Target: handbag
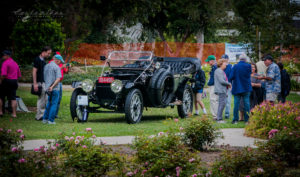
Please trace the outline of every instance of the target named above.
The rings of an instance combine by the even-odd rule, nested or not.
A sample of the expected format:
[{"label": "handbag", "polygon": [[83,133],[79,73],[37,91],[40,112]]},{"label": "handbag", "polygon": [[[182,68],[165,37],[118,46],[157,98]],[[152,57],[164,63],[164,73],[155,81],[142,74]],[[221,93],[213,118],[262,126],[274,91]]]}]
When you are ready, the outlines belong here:
[{"label": "handbag", "polygon": [[32,84],[31,90],[31,94],[35,95],[40,96],[42,92],[42,87],[40,84],[38,87],[38,91],[35,91],[34,89],[34,85]]}]

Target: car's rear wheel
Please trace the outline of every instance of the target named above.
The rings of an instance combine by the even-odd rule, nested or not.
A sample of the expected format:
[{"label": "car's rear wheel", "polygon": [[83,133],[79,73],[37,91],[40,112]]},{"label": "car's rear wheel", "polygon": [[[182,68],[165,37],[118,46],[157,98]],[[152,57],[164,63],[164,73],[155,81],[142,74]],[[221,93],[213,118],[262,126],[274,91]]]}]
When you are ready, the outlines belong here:
[{"label": "car's rear wheel", "polygon": [[126,98],[125,105],[125,116],[127,123],[132,124],[134,124],[140,122],[142,116],[143,110],[143,99],[141,91],[138,89],[132,89],[128,94]]},{"label": "car's rear wheel", "polygon": [[[76,117],[78,122],[83,122],[83,120],[84,116],[86,116],[86,120],[84,121],[87,121],[89,113],[84,111],[86,107],[78,105],[78,96],[83,95],[88,95],[81,89],[83,88],[76,88],[73,92],[71,98],[70,104],[70,108],[71,116],[73,120],[73,122]],[[85,115],[83,114],[87,114]]]},{"label": "car's rear wheel", "polygon": [[186,118],[187,117],[192,113],[193,109],[193,94],[192,90],[190,86],[186,84],[183,90],[183,91],[180,92],[180,97],[179,97],[182,102],[182,104],[178,106],[177,107],[179,116],[182,118]]}]

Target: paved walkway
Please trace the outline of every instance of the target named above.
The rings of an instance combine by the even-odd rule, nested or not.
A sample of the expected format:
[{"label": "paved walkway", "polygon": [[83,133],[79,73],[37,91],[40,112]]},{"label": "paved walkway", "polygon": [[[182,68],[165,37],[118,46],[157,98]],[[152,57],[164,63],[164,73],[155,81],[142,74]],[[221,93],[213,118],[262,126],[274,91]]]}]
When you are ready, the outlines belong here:
[{"label": "paved walkway", "polygon": [[[257,147],[254,145],[255,141],[260,139],[251,138],[244,136],[244,129],[242,128],[230,128],[228,129],[222,129],[223,135],[224,135],[224,139],[218,139],[217,141],[217,145],[228,145],[236,147],[246,147],[244,146]],[[122,145],[131,144],[133,141],[135,137],[133,136],[119,136],[117,137],[98,137],[96,143],[96,144],[100,144],[101,141],[105,143],[107,145]],[[54,141],[52,140],[27,140],[23,143],[24,149],[25,150],[32,150],[35,148],[42,146],[46,146],[48,141]]]}]

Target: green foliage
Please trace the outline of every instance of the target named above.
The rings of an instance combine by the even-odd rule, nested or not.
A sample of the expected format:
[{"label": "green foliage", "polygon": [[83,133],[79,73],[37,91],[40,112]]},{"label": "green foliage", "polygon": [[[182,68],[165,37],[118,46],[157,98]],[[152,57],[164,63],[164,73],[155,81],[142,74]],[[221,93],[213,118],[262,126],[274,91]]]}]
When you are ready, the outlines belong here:
[{"label": "green foliage", "polygon": [[295,170],[300,164],[299,158],[300,156],[300,143],[299,130],[295,131],[291,131],[287,129],[280,131],[274,129],[268,133],[273,135],[268,141],[263,141],[258,143],[258,148],[253,149],[249,147],[238,151],[225,151],[220,160],[219,160],[213,165],[212,174],[211,176],[258,176],[262,177],[273,176],[282,176],[286,177],[293,176],[298,176],[294,174],[299,174],[299,170]]},{"label": "green foliage", "polygon": [[290,75],[300,73],[300,63],[296,62],[296,61],[297,60],[293,59],[291,60],[290,60],[286,62],[284,62],[284,69],[286,69],[286,70]]},{"label": "green foliage", "polygon": [[[258,1],[248,0],[241,1],[239,0],[233,0],[233,9],[237,17],[235,23],[234,28],[238,30],[240,33],[238,37],[242,42],[247,43],[253,43],[251,46],[256,55],[256,58],[258,58],[258,45],[260,41],[261,47],[261,53],[272,53],[276,57],[281,55],[278,47],[275,51],[276,46],[281,46],[282,44],[283,48],[287,48],[298,43],[299,39],[297,34],[299,34],[299,30],[293,24],[293,19],[297,14],[299,10],[299,6],[295,1],[285,0],[256,0]],[[258,33],[259,31],[261,35],[259,40]]]},{"label": "green foliage", "polygon": [[62,33],[61,24],[53,20],[49,19],[48,21],[44,21],[38,22],[31,20],[24,22],[19,20],[15,25],[12,33],[11,38],[14,42],[14,58],[22,64],[31,64],[36,56],[40,54],[43,47],[46,46],[50,46],[55,51],[62,51],[64,47],[63,43],[65,39],[65,35]]},{"label": "green foliage", "polygon": [[268,134],[270,130],[274,129],[281,130],[285,128],[286,128],[292,131],[294,130],[298,130],[300,126],[300,103],[297,103],[287,102],[283,104],[278,104],[274,105],[274,106],[269,103],[263,102],[262,104],[257,106],[251,110],[250,120],[248,125],[247,125],[245,129],[247,135],[262,138],[267,138],[269,134]]},{"label": "green foliage", "polygon": [[299,164],[300,166],[300,134],[299,129],[295,131],[292,131],[286,128],[282,130],[275,133],[269,132],[270,136],[271,135],[269,140],[268,141],[264,143],[260,143],[260,148],[270,156],[277,161],[282,161],[287,162],[288,166],[291,167],[298,167]]},{"label": "green foliage", "polygon": [[[143,164],[146,171],[139,170],[139,172],[144,172],[144,176],[168,176],[166,175],[175,176],[180,176],[187,176],[191,175],[195,171],[200,159],[192,154],[184,145],[181,141],[179,136],[174,133],[170,132],[167,133],[161,132],[157,135],[152,137],[144,136],[137,136],[133,144],[133,148],[137,150],[137,162]],[[133,174],[139,176],[142,174]]]},{"label": "green foliage", "polygon": [[256,177],[279,176],[283,176],[284,172],[284,163],[276,161],[270,157],[266,152],[255,149],[249,148],[245,148],[237,151],[225,151],[222,155],[221,159],[219,160],[213,165],[212,174],[211,176],[217,177],[234,176],[239,176],[243,177],[247,176]]},{"label": "green foliage", "polygon": [[295,91],[299,91],[300,89],[300,83],[299,83],[295,80],[291,79],[291,90]]},{"label": "green foliage", "polygon": [[216,139],[222,135],[221,132],[218,132],[216,127],[214,126],[212,121],[206,118],[201,118],[203,119],[194,119],[187,124],[184,128],[183,141],[184,141],[186,145],[195,149],[202,151],[214,144]]}]

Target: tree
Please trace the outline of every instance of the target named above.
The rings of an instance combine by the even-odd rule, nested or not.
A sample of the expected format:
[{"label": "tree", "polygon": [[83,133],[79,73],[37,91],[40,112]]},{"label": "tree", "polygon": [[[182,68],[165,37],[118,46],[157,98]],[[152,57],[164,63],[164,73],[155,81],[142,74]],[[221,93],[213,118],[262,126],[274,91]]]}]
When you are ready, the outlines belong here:
[{"label": "tree", "polygon": [[144,28],[157,32],[161,40],[165,42],[169,39],[172,39],[176,42],[177,46],[176,52],[172,51],[166,42],[165,45],[169,53],[176,56],[185,42],[193,35],[195,36],[197,33],[206,31],[210,28],[214,28],[214,25],[218,23],[218,17],[225,12],[222,9],[223,5],[222,1],[218,0],[166,0],[162,1],[158,0],[154,0],[150,1],[141,1],[138,6],[139,8],[137,9],[138,21],[142,23]]},{"label": "tree", "polygon": [[61,24],[51,19],[49,19],[44,21],[38,22],[30,20],[26,21],[27,22],[20,21],[15,24],[11,37],[13,41],[14,57],[17,61],[19,61],[23,64],[28,64],[32,63],[33,59],[39,54],[44,46],[51,46],[53,50],[58,51],[62,51],[64,46],[63,43],[65,39],[65,35],[62,33]]},{"label": "tree", "polygon": [[[259,55],[259,47],[261,43],[261,52],[266,53],[272,53],[276,56],[282,55],[281,50],[285,47],[289,47],[292,45],[299,44],[299,29],[296,29],[293,25],[293,17],[295,17],[299,11],[299,5],[293,1],[287,0],[242,0],[244,1],[237,0],[233,0],[234,11],[238,17],[240,17],[239,23],[235,26],[240,32],[240,38],[243,42],[248,43],[252,43],[252,47],[255,52],[256,50],[256,59]],[[278,51],[273,49],[278,48]]]}]

